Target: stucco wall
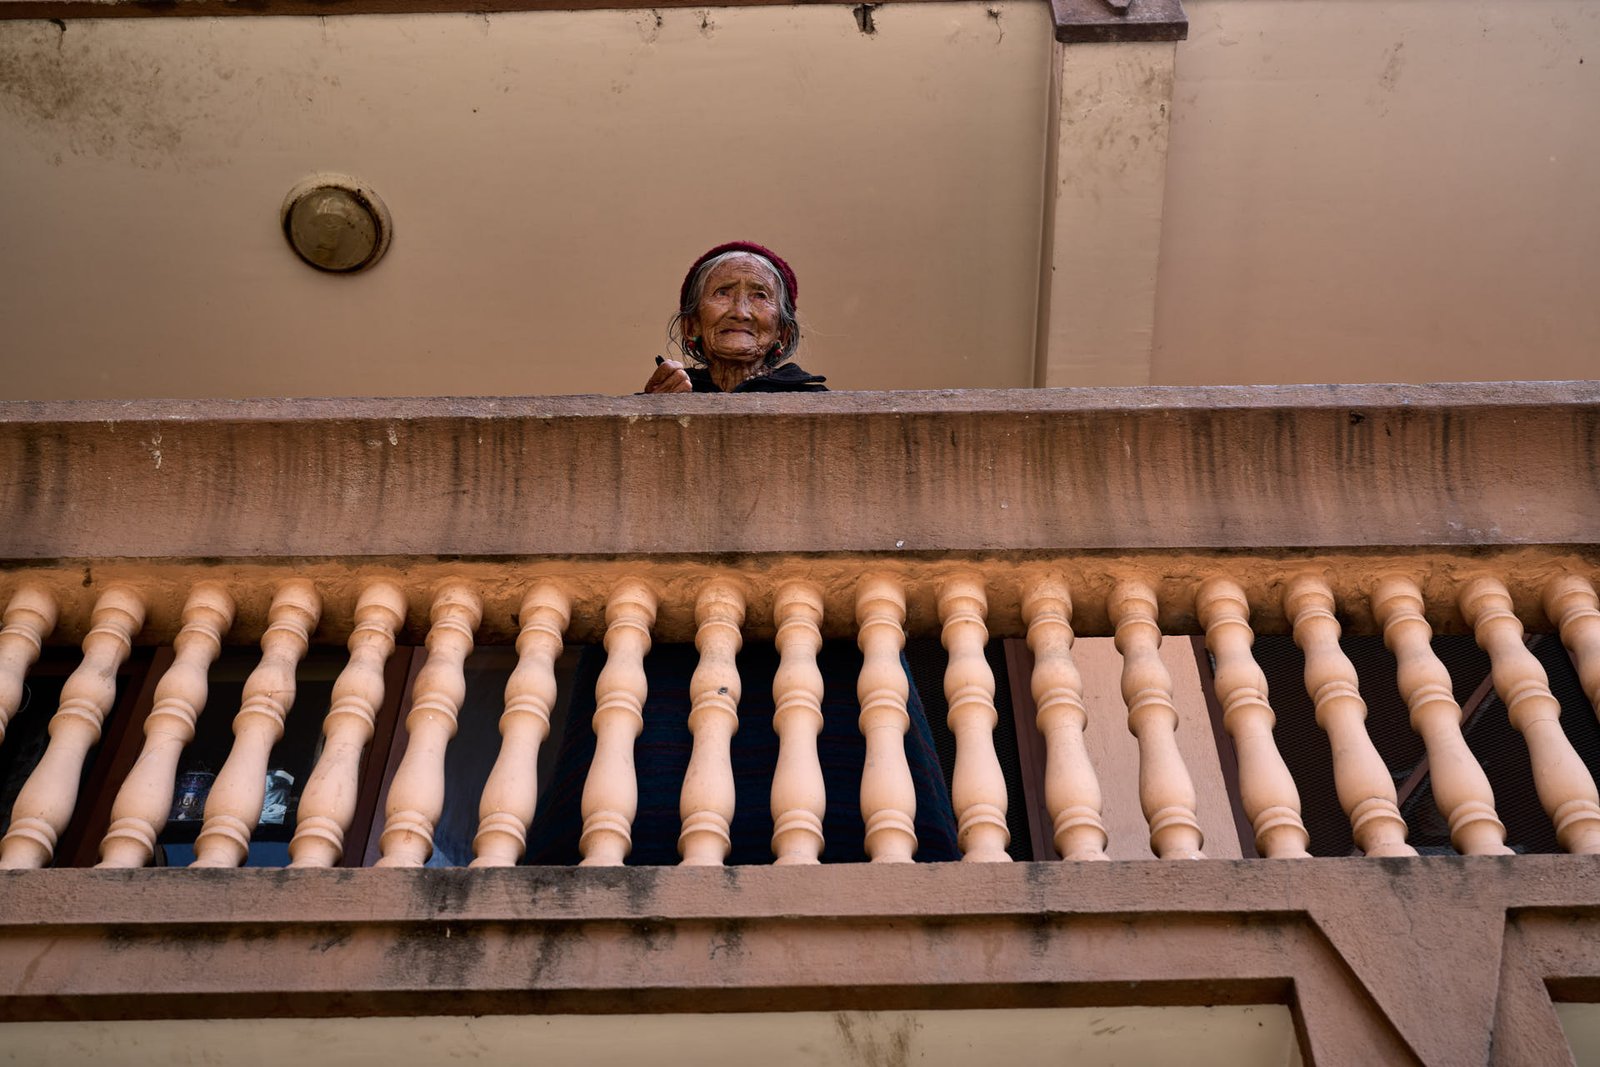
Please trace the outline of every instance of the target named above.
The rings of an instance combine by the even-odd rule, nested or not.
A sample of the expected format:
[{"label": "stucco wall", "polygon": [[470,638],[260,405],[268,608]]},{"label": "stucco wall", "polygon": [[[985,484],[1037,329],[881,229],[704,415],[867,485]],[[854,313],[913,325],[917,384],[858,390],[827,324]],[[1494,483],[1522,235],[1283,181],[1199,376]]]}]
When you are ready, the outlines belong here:
[{"label": "stucco wall", "polygon": [[1197,1067],[1297,1067],[1301,1064],[1289,1011],[1280,1005],[865,1012],[755,1012],[743,1014],[461,1017],[133,1021],[0,1024],[8,1059],[16,1063],[60,1062],[81,1057],[128,1066],[203,1063],[213,1050],[272,1050],[246,1062],[322,1062],[354,1067],[388,1067],[393,1063],[448,1064],[467,1060],[488,1065],[544,1064],[625,1067],[666,1061],[703,1067],[737,1067],[758,1062],[773,1067],[867,1067],[915,1063],[923,1067],[963,1067],[981,1058],[1025,1067],[1072,1063],[1078,1067],[1114,1067],[1118,1064],[1181,1062]]},{"label": "stucco wall", "polygon": [[1600,257],[1600,139],[1600,5],[1583,0],[1187,0],[1191,38],[1178,47],[1151,380],[1158,384],[1588,378],[1600,376]]},{"label": "stucco wall", "polygon": [[[0,23],[0,312],[4,398],[633,392],[650,374],[687,264],[712,243],[747,237],[777,247],[797,269],[809,335],[801,362],[847,388],[1024,385],[1032,380],[1051,41],[1046,4],[998,0],[987,3],[897,4],[875,11],[870,35],[846,6],[325,18],[206,18]],[[362,277],[320,276],[294,258],[278,230],[278,207],[292,184],[316,170],[343,170],[371,182],[395,214],[395,240],[387,258]]]},{"label": "stucco wall", "polygon": [[[803,363],[846,388],[1590,378],[1600,361],[1600,220],[1591,192],[1600,186],[1600,6],[1586,0],[1190,0],[1191,38],[1177,46],[1169,156],[1109,141],[1094,161],[1065,159],[1059,177],[1135,169],[1064,194],[1049,321],[1039,322],[1041,242],[1052,95],[1049,7],[1031,0],[880,6],[867,34],[847,6],[520,14],[0,22],[0,356],[0,398],[630,392],[649,374],[684,266],[709,243],[740,235],[778,246],[799,270],[809,337]],[[328,168],[370,180],[394,209],[397,237],[388,258],[367,276],[320,277],[291,257],[277,229],[277,206],[295,180]],[[1108,236],[1109,192],[1147,192],[1149,224]],[[1127,46],[1077,45],[1065,63],[1067,86],[1103,83],[1099,50]],[[1135,358],[1105,339],[1138,337]]]}]

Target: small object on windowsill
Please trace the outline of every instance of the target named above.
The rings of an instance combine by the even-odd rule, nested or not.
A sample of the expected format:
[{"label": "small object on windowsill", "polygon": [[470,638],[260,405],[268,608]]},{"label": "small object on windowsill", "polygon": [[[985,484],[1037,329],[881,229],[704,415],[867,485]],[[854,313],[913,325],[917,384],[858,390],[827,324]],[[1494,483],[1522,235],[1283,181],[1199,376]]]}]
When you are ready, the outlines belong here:
[{"label": "small object on windowsill", "polygon": [[1127,14],[1130,6],[1131,0],[1105,0],[1105,2],[1119,14]]},{"label": "small object on windowsill", "polygon": [[275,769],[266,774],[266,787],[260,820],[261,824],[281,825],[285,823],[289,808],[290,787],[294,784],[295,778],[284,769]]},{"label": "small object on windowsill", "polygon": [[205,770],[195,770],[181,773],[177,778],[173,802],[168,822],[196,822],[201,821],[206,800],[215,778],[215,774]]}]

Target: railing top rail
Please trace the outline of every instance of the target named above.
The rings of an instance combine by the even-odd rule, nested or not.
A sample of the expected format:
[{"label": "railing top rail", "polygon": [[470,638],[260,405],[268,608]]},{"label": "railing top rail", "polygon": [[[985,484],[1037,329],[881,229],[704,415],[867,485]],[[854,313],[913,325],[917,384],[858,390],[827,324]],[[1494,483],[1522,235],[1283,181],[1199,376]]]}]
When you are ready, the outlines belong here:
[{"label": "railing top rail", "polygon": [[1096,415],[1158,411],[1352,411],[1468,412],[1487,408],[1600,409],[1600,380],[1573,381],[1102,387],[856,391],[740,395],[732,406],[727,396],[688,394],[614,396],[595,394],[506,396],[218,398],[178,399],[0,400],[0,427],[12,424],[174,421],[318,423],[368,419],[472,419],[488,421],[525,418],[616,417],[703,415],[734,419],[773,413],[848,416],[883,416],[991,413]]},{"label": "railing top rail", "polygon": [[600,556],[669,554],[1273,549],[1593,544],[1600,525],[1600,382],[849,393],[767,397],[622,397],[16,402],[0,405],[0,559],[441,556]]}]

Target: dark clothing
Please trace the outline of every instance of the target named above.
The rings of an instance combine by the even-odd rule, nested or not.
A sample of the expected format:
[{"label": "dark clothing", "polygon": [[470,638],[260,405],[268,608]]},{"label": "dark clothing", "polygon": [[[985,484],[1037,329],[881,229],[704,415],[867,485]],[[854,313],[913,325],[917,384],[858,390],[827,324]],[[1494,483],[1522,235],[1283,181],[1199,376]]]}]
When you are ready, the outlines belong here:
[{"label": "dark clothing", "polygon": [[[808,392],[827,391],[824,376],[810,374],[793,363],[785,363],[775,368],[766,375],[747,379],[734,388],[731,392]],[[719,393],[723,391],[718,387],[707,369],[699,367],[686,367],[685,371],[696,393]]]},{"label": "dark clothing", "polygon": [[[678,863],[679,799],[693,744],[687,721],[691,703],[688,687],[699,656],[692,644],[665,644],[654,647],[643,662],[648,680],[643,729],[634,746],[638,801],[628,865],[669,865]],[[775,730],[772,688],[780,657],[770,642],[751,642],[737,656],[742,691],[730,753],[736,796],[728,864],[768,864],[772,863],[770,790],[780,742]],[[823,725],[816,744],[826,789],[823,862],[860,862],[866,860],[859,790],[865,755],[855,686],[863,658],[853,641],[829,640],[817,655],[824,682]],[[528,835],[527,864],[566,865],[578,862],[582,792],[595,747],[593,724],[595,684],[607,658],[602,648],[588,647],[580,659],[556,763]],[[907,701],[910,727],[905,738],[906,757],[916,793],[917,861],[959,860],[953,808],[923,707],[913,684]]]}]

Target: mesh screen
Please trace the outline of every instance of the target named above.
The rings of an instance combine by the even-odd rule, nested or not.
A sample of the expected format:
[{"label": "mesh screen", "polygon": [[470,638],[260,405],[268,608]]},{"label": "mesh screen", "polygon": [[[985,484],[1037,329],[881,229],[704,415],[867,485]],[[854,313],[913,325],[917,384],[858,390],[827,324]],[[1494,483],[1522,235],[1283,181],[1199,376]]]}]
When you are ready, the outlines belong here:
[{"label": "mesh screen", "polygon": [[[1335,794],[1330,747],[1325,733],[1315,723],[1314,708],[1303,683],[1304,657],[1289,635],[1259,636],[1255,646],[1257,658],[1267,676],[1271,703],[1277,715],[1275,739],[1299,790],[1313,856],[1347,855],[1353,850],[1350,827]],[[1510,847],[1519,852],[1559,853],[1552,824],[1538,801],[1526,744],[1508,720],[1505,707],[1492,690],[1464,724],[1465,739],[1489,778]],[[1357,669],[1361,693],[1368,705],[1367,730],[1399,788],[1410,778],[1425,756],[1422,741],[1410,728],[1408,711],[1397,689],[1395,659],[1377,635],[1345,638],[1340,644]],[[1583,693],[1575,670],[1558,637],[1535,637],[1532,650],[1548,673],[1552,691],[1562,706],[1561,726],[1593,774],[1600,774],[1600,721]],[[1489,674],[1489,660],[1471,635],[1436,636],[1432,647],[1451,674],[1455,698],[1464,708]],[[1410,829],[1409,842],[1422,853],[1451,853],[1447,824],[1435,806],[1430,779],[1425,774],[1410,795],[1401,798],[1401,811]]]},{"label": "mesh screen", "polygon": [[[1303,819],[1311,839],[1308,851],[1317,856],[1349,855],[1354,848],[1349,822],[1338,801],[1334,783],[1331,749],[1326,733],[1315,722],[1315,709],[1304,685],[1304,655],[1289,635],[1260,635],[1253,649],[1268,681],[1269,698],[1278,720],[1273,735],[1300,792]],[[1398,788],[1415,770],[1424,755],[1423,740],[1410,729],[1408,709],[1397,688],[1396,661],[1379,636],[1354,636],[1341,639],[1341,647],[1356,669],[1361,694],[1368,707],[1367,730]],[[1467,702],[1488,672],[1488,659],[1470,635],[1436,636],[1432,647],[1450,672],[1457,702]],[[1413,845],[1418,827],[1413,822]]]},{"label": "mesh screen", "polygon": [[[1504,703],[1492,691],[1463,730],[1468,745],[1486,773],[1494,793],[1496,810],[1507,831],[1507,844],[1518,853],[1562,853],[1552,825],[1536,793],[1528,749],[1520,733],[1511,725]],[[1561,726],[1594,777],[1600,770],[1600,723],[1582,691],[1570,658],[1557,637],[1543,636],[1531,649],[1548,675],[1552,693],[1562,706]],[[1411,842],[1419,851],[1451,853],[1446,821],[1438,814],[1429,780],[1425,780],[1401,810],[1412,830]]]}]

